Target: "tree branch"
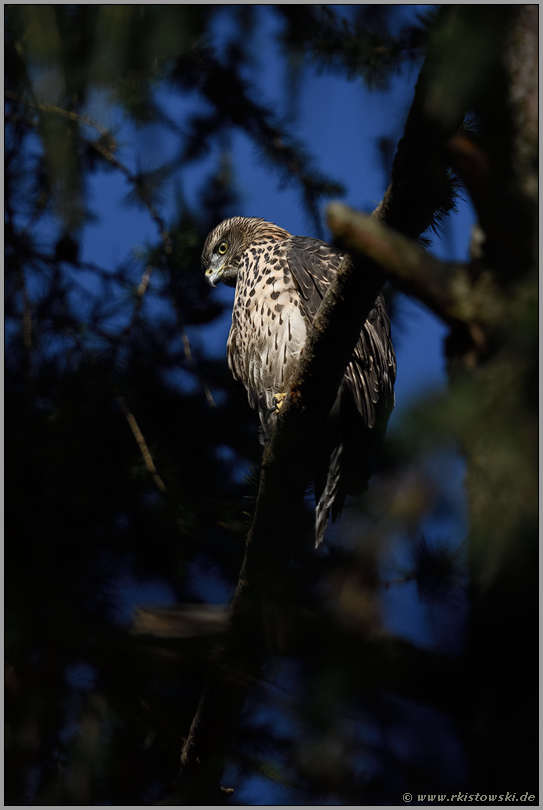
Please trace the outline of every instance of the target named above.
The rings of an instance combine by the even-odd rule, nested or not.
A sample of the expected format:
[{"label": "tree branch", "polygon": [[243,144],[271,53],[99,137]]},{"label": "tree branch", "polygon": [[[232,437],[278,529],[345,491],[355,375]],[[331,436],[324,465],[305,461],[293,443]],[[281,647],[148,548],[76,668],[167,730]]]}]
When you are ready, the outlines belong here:
[{"label": "tree branch", "polygon": [[5,89],[5,96],[10,99],[41,111],[55,113],[61,116],[94,129],[109,140],[112,146],[112,152],[116,147],[112,132],[98,121],[88,116],[51,104],[43,102],[32,101],[22,98],[8,89]]},{"label": "tree branch", "polygon": [[470,331],[474,324],[483,324],[490,329],[502,322],[507,300],[489,272],[475,278],[469,265],[441,262],[428,253],[413,241],[372,217],[362,214],[339,202],[330,204],[327,211],[329,226],[343,248],[353,254],[363,254],[378,265],[387,278],[401,291],[416,298],[450,326],[456,328],[464,324]]},{"label": "tree branch", "polygon": [[259,673],[266,646],[266,633],[274,628],[274,605],[280,604],[288,564],[296,538],[292,526],[296,526],[309,476],[315,436],[326,420],[363,324],[383,283],[383,278],[372,262],[345,258],[323,301],[315,319],[296,373],[278,419],[278,425],[264,451],[255,515],[248,535],[245,555],[232,606],[232,634],[215,656],[211,674],[182,753],[183,771],[180,788],[184,804],[196,788],[206,791],[200,800],[213,801],[231,736],[247,694]]},{"label": "tree branch", "polygon": [[442,6],[439,12],[439,20],[424,63],[419,75],[411,108],[405,124],[404,135],[399,142],[392,169],[391,181],[383,199],[372,216],[412,239],[416,239],[429,228],[437,230],[442,219],[455,208],[455,193],[449,169],[449,162],[444,145],[462,124],[463,114],[458,114],[445,123],[434,115],[429,97],[436,61],[439,55],[432,44],[447,27],[454,8]]},{"label": "tree branch", "polygon": [[[388,231],[375,230],[374,255],[364,256],[359,252],[344,260],[319,309],[271,439],[264,451],[256,509],[247,540],[246,550],[232,606],[232,631],[213,658],[209,678],[182,753],[183,768],[177,793],[161,804],[216,803],[220,801],[219,783],[232,736],[248,692],[258,675],[266,649],[267,633],[274,630],[275,613],[279,607],[293,547],[300,542],[296,528],[311,467],[314,443],[329,413],[360,332],[385,279],[379,264],[386,256],[384,236]],[[395,163],[391,185],[373,218],[415,238],[432,223],[436,209],[443,211],[451,201],[450,186],[446,182],[447,167],[442,158],[444,140],[452,134],[430,127],[421,109],[426,82],[423,69],[413,105]],[[435,260],[420,265],[421,253],[409,251],[404,241],[395,243],[388,257],[399,274],[400,256],[407,251],[422,286]],[[451,310],[450,289],[444,297],[435,284],[427,299],[445,313]],[[331,208],[336,224],[346,221],[348,208]],[[411,171],[413,153],[416,153],[416,173]],[[420,168],[425,179],[421,186]]]}]

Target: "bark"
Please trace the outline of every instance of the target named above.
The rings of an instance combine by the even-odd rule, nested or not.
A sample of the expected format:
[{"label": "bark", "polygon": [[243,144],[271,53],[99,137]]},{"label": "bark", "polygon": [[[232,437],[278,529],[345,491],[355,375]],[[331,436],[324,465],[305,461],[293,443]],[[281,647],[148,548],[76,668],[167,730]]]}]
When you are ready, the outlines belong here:
[{"label": "bark", "polygon": [[[264,453],[257,504],[231,612],[233,629],[214,656],[209,679],[182,754],[183,770],[177,793],[161,804],[219,803],[222,795],[218,787],[231,740],[248,691],[259,676],[261,664],[274,632],[293,546],[297,540],[294,528],[309,475],[312,439],[327,416],[362,325],[386,277],[425,303],[454,330],[463,329],[465,340],[450,344],[454,405],[468,392],[471,411],[451,407],[451,420],[468,453],[468,486],[472,519],[470,563],[474,609],[469,648],[462,677],[457,673],[448,685],[474,765],[472,775],[476,789],[535,790],[526,780],[533,774],[533,678],[526,692],[522,669],[523,652],[537,648],[533,632],[536,606],[534,602],[533,465],[529,446],[533,436],[533,411],[522,401],[531,367],[525,356],[520,363],[513,320],[530,315],[533,298],[533,211],[527,226],[531,244],[521,252],[519,272],[528,282],[515,288],[513,304],[501,261],[468,267],[440,264],[386,226],[415,239],[432,222],[436,210],[447,210],[447,156],[456,159],[458,170],[464,172],[482,223],[494,222],[495,206],[488,192],[478,195],[477,188],[485,188],[485,168],[489,168],[498,184],[498,168],[484,147],[472,150],[474,159],[462,162],[462,149],[469,153],[471,141],[450,140],[465,110],[461,104],[447,108],[440,119],[431,104],[433,81],[440,69],[438,53],[423,67],[403,138],[399,145],[389,189],[370,220],[337,204],[329,209],[329,223],[339,243],[349,250],[352,258],[345,260],[320,309],[278,421],[278,427]],[[533,80],[533,69],[525,64],[534,50],[530,45],[524,58],[515,36],[534,45],[533,11],[520,14],[519,30],[512,34],[509,67],[512,106],[529,118],[528,123],[520,121],[520,112],[509,114],[513,124],[518,123],[519,183],[513,194],[499,187],[509,211],[520,198],[525,212],[534,204],[530,171],[533,156],[522,151],[533,130],[533,107]],[[486,261],[499,254],[505,240],[499,228],[487,227]],[[399,654],[398,671],[423,673],[420,656],[404,649]],[[462,26],[472,11],[456,6],[448,25]],[[503,644],[513,663],[505,666],[500,654]],[[521,426],[513,435],[509,430],[520,412]],[[511,440],[520,450],[519,460],[506,444]],[[384,664],[382,683],[387,684],[390,672]],[[513,245],[506,240],[509,261]]]},{"label": "bark", "polygon": [[[224,795],[218,788],[227,752],[247,694],[259,674],[266,647],[266,639],[274,620],[274,612],[281,601],[281,583],[285,579],[296,536],[292,529],[300,512],[309,475],[313,439],[326,419],[363,324],[386,278],[372,259],[359,256],[344,261],[319,310],[278,422],[278,427],[264,452],[256,510],[247,541],[247,547],[232,607],[232,632],[228,640],[216,653],[209,678],[182,753],[182,771],[178,792],[162,804],[219,803]],[[406,199],[392,205],[394,194],[390,190],[387,206],[397,216],[404,206],[412,210]],[[416,228],[425,228],[428,215],[426,209]],[[378,218],[386,222],[388,214],[382,206]],[[413,179],[407,179],[402,191],[408,188]],[[404,148],[410,143],[407,135]]]},{"label": "bark", "polygon": [[383,277],[372,263],[365,260],[354,262],[347,258],[343,263],[319,310],[273,435],[264,451],[256,510],[248,536],[245,555],[232,605],[232,632],[222,648],[217,651],[209,678],[182,754],[183,769],[180,790],[182,799],[200,797],[207,800],[192,803],[217,802],[220,797],[216,787],[224,766],[224,758],[247,694],[259,674],[269,635],[275,633],[276,615],[284,597],[284,584],[288,577],[288,565],[296,539],[295,527],[309,477],[314,437],[324,423],[335,399],[340,382],[365,320],[383,283]]}]

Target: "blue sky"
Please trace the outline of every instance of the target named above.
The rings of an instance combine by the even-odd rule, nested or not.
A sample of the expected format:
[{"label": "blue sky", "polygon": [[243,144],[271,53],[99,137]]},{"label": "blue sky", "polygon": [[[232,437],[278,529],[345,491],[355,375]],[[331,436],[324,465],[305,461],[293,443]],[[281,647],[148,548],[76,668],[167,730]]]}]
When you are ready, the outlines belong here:
[{"label": "blue sky", "polygon": [[[250,46],[254,59],[255,84],[259,89],[258,98],[282,118],[290,115],[290,132],[304,142],[320,170],[346,187],[344,202],[368,214],[382,198],[388,179],[379,160],[377,138],[390,135],[397,141],[402,136],[404,122],[411,104],[418,69],[405,76],[392,78],[387,93],[368,92],[360,80],[349,81],[303,68],[298,92],[293,98],[297,114],[294,119],[285,105],[285,91],[290,79],[279,60],[275,35],[278,29],[277,17],[266,7],[260,7],[261,23]],[[297,234],[315,235],[313,223],[303,208],[295,185],[284,186],[262,161],[255,147],[243,133],[233,132],[227,144],[212,143],[205,158],[177,173],[168,182],[162,214],[167,218],[173,214],[180,196],[193,208],[205,179],[216,167],[220,151],[226,147],[230,152],[239,204],[236,214],[263,217]],[[399,322],[392,327],[397,358],[396,407],[388,428],[393,431],[404,413],[424,392],[446,385],[443,344],[447,329],[419,303],[401,295]],[[157,239],[156,226],[146,212],[126,205],[125,198],[130,189],[120,173],[100,173],[93,178],[90,189],[90,204],[101,217],[83,231],[82,259],[110,268],[131,256],[133,249]],[[119,158],[132,169],[155,167],[174,154],[179,145],[174,135],[156,127],[137,130],[123,122],[118,110],[106,105],[102,96],[96,96],[89,109],[106,125],[118,128]],[[384,597],[384,619],[388,628],[420,643],[433,644],[437,636],[435,622],[417,599],[413,584],[389,591]],[[448,218],[442,238],[433,238],[431,253],[444,260],[466,261],[474,211],[466,200],[459,200],[458,213]],[[119,582],[119,591],[125,594],[120,615],[129,619],[131,602],[168,603],[173,596],[161,583],[133,584],[127,572]],[[450,483],[449,492],[458,513],[445,529],[459,543],[464,533],[462,481],[463,467],[461,460],[453,454],[442,461]],[[226,362],[225,348],[230,322],[230,309],[209,327],[188,331],[192,343]],[[181,99],[161,90],[159,101],[181,128],[187,115],[204,105],[195,98]],[[213,294],[230,305],[235,291],[220,285]],[[214,591],[202,575],[202,589],[210,595]],[[222,589],[216,592],[217,602],[225,599]],[[146,306],[154,307],[151,294],[147,296]],[[149,290],[160,281],[153,276]],[[90,275],[84,282],[92,288]],[[433,529],[444,530],[439,522]],[[202,273],[197,265],[193,273]]]},{"label": "blue sky", "polygon": [[[350,81],[304,68],[296,101],[297,118],[291,122],[291,132],[305,143],[317,166],[328,176],[343,183],[346,193],[343,202],[369,214],[382,198],[388,181],[378,155],[377,138],[390,135],[399,140],[412,99],[417,70],[413,69],[408,77],[393,77],[388,93],[369,92],[359,80]],[[91,198],[102,215],[99,222],[86,228],[83,243],[83,259],[105,266],[112,266],[129,256],[133,247],[156,240],[156,227],[147,213],[126,205],[124,199],[130,188],[120,174],[100,173],[91,184]],[[255,147],[244,133],[233,132],[230,141],[235,186],[239,197],[238,215],[264,217],[297,234],[314,235],[315,228],[300,202],[300,197],[294,185],[285,187],[262,161]],[[399,410],[422,389],[445,382],[442,345],[446,331],[442,324],[418,303],[401,297],[402,330],[394,335],[398,358],[397,405]],[[286,116],[285,93],[289,78],[280,62],[274,37],[278,29],[277,17],[262,6],[263,23],[250,47],[255,55],[258,97],[280,117]],[[121,157],[130,168],[155,166],[174,153],[178,145],[174,136],[158,128],[135,129],[125,124],[120,131]],[[176,198],[182,195],[191,207],[196,205],[198,192],[217,163],[219,145],[214,143],[205,158],[177,173],[168,185],[164,213],[173,212]],[[447,220],[443,237],[433,239],[432,252],[441,259],[462,261],[467,259],[473,211],[469,202],[460,200],[458,213]],[[194,341],[204,340],[207,351],[216,356],[223,356],[230,320],[229,312],[220,321],[192,335]],[[159,97],[168,114],[182,126],[186,115],[203,107],[195,98],[184,99],[162,92]],[[108,126],[120,121],[118,111],[104,109],[102,98],[96,97],[95,106]],[[220,286],[214,294],[228,303],[233,300],[233,290]]]},{"label": "blue sky", "polygon": [[[318,75],[305,67],[301,75],[299,96],[293,96],[296,118],[290,117],[290,132],[304,142],[320,171],[345,185],[345,203],[369,214],[382,198],[388,179],[380,163],[376,139],[388,135],[399,141],[412,99],[417,70],[404,77],[394,77],[386,93],[369,92],[358,79],[350,82],[329,74]],[[168,182],[162,213],[165,219],[172,218],[180,196],[194,208],[204,181],[216,167],[221,148],[230,150],[239,204],[236,214],[263,217],[297,234],[317,235],[294,185],[285,186],[271,173],[248,138],[234,131],[227,144],[212,143],[204,159],[175,173]],[[392,326],[397,359],[396,406],[388,430],[401,429],[401,415],[426,392],[447,385],[442,343],[448,330],[418,302],[400,296],[399,321]],[[91,179],[89,204],[100,217],[83,230],[81,259],[110,269],[132,256],[133,249],[157,241],[157,230],[148,213],[124,203],[130,188],[122,174],[100,172]],[[388,591],[383,596],[383,622],[388,629],[416,643],[450,649],[466,607],[461,601],[452,609],[434,608],[431,612],[418,598],[414,582]],[[139,130],[123,122],[119,110],[109,106],[99,94],[91,101],[89,112],[109,127],[116,128],[120,159],[133,170],[161,165],[179,146],[174,135],[156,127]],[[281,117],[290,115],[284,99],[289,77],[278,58],[275,36],[278,26],[277,18],[267,7],[259,7],[261,22],[253,42],[255,83],[259,89],[258,97]],[[466,529],[462,483],[463,461],[452,451],[434,460],[430,474],[443,483],[450,506],[447,516],[430,516],[424,528],[429,535],[444,536],[455,544],[462,542]],[[433,237],[431,252],[441,260],[466,261],[474,212],[468,200],[459,200],[458,213],[448,218],[442,238]],[[162,582],[134,582],[128,569],[120,573],[116,586],[120,621],[129,621],[135,604],[169,604],[176,597]],[[225,346],[231,318],[228,307],[223,316],[209,327],[189,330],[190,342],[226,363]],[[212,571],[203,569],[191,571],[202,595],[215,602],[229,601],[228,583],[218,584]],[[187,115],[203,106],[194,98],[181,99],[162,90],[159,94],[161,104],[181,127]],[[256,805],[271,802],[282,794],[256,778],[247,781],[237,800]],[[428,745],[449,746],[448,758],[460,757],[451,737],[434,717],[428,719]],[[213,294],[230,305],[235,292],[220,285]],[[92,682],[92,672],[75,668],[72,679]],[[78,274],[83,285],[91,292],[97,281],[89,274]],[[145,306],[155,309],[155,317],[167,316],[147,293]],[[400,542],[393,550],[398,564],[405,563],[405,549]],[[409,745],[408,731],[394,742],[400,747]],[[403,6],[401,13],[412,13],[417,7]],[[161,280],[151,277],[150,292]],[[202,275],[200,267],[194,266],[194,274]]]}]

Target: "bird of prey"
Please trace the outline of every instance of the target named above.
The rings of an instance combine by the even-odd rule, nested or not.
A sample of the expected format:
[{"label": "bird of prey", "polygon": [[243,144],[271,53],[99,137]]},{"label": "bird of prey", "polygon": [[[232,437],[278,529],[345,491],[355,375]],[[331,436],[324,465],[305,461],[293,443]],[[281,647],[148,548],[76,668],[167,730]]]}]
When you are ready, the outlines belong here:
[{"label": "bird of prey", "polygon": [[[213,287],[218,281],[236,288],[227,352],[228,363],[234,378],[245,385],[250,406],[258,411],[264,437],[269,436],[305,343],[308,332],[323,297],[343,258],[341,252],[324,242],[313,238],[293,235],[284,229],[262,219],[237,216],[223,221],[208,235],[202,252],[202,265],[206,279]],[[346,495],[364,492],[371,473],[370,460],[377,439],[382,438],[394,403],[396,362],[383,295],[379,294],[361,332],[322,435],[315,438],[314,480],[316,507],[316,546],[322,541],[330,513],[334,521],[343,507]]]}]

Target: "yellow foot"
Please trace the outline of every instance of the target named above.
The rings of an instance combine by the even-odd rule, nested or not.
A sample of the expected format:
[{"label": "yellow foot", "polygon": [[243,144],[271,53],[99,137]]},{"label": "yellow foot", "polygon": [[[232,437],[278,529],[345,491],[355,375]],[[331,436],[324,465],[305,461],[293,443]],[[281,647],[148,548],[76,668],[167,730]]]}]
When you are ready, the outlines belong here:
[{"label": "yellow foot", "polygon": [[281,393],[274,396],[273,401],[274,404],[270,407],[266,413],[266,419],[269,419],[270,415],[275,412],[280,410],[286,397],[286,393]]}]

